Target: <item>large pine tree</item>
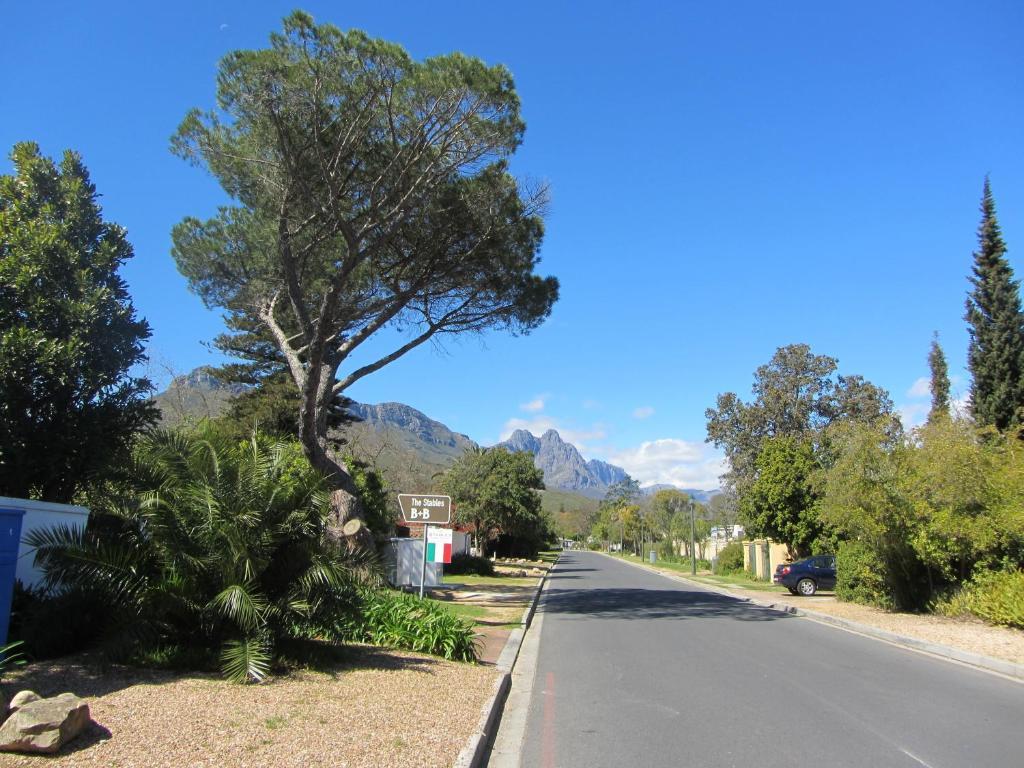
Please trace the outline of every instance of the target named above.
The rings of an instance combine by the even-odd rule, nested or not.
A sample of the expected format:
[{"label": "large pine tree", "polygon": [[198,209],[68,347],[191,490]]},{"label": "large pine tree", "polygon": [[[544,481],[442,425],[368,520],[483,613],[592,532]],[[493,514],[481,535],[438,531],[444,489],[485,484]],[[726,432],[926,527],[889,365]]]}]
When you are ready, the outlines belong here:
[{"label": "large pine tree", "polygon": [[1019,288],[1005,255],[1006,249],[997,220],[994,200],[987,177],[984,186],[982,204],[982,220],[978,230],[979,248],[974,254],[973,272],[970,281],[973,287],[966,303],[966,316],[970,337],[967,362],[972,375],[971,396],[972,413],[978,425],[992,425],[1001,431],[1020,423],[1024,414],[1024,315],[1021,311]]}]

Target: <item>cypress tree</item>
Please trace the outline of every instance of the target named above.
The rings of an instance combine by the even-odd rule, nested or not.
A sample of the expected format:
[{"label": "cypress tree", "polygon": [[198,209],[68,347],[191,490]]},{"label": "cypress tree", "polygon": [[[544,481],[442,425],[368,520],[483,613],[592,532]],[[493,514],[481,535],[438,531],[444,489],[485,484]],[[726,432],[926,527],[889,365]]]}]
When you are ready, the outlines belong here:
[{"label": "cypress tree", "polygon": [[1024,412],[1024,382],[1021,377],[1024,366],[1024,318],[1022,314],[1018,283],[1005,256],[1006,250],[998,223],[989,181],[986,176],[981,207],[982,217],[978,232],[979,248],[974,254],[974,266],[969,280],[973,288],[966,302],[966,316],[970,338],[968,353],[968,366],[972,375],[971,408],[975,421],[980,425],[992,425],[1001,431],[1020,423]]},{"label": "cypress tree", "polygon": [[929,424],[942,416],[948,416],[950,411],[950,383],[946,358],[938,340],[937,331],[934,335],[928,357],[928,361],[931,373],[930,386],[932,402],[928,418]]}]

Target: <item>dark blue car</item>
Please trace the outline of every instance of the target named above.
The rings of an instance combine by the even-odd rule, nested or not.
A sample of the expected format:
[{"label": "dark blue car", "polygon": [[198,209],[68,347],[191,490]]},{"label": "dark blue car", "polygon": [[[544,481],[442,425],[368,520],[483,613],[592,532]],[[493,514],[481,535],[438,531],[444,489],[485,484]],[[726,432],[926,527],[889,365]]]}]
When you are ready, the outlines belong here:
[{"label": "dark blue car", "polygon": [[778,565],[772,581],[787,587],[792,594],[808,596],[814,595],[819,589],[834,589],[836,581],[835,557],[830,555],[809,557],[789,564]]}]

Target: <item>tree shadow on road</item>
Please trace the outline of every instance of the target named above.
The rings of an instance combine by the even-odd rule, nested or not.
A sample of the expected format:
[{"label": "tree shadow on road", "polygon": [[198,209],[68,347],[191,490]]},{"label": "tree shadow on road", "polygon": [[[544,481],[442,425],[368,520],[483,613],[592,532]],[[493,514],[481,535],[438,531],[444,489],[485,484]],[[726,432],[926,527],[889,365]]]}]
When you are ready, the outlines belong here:
[{"label": "tree shadow on road", "polygon": [[639,589],[634,588],[609,588],[605,589],[575,589],[553,590],[546,593],[541,608],[547,614],[573,614],[588,618],[662,619],[726,618],[741,621],[771,621],[792,618],[789,614],[756,606],[739,599],[701,591]]}]

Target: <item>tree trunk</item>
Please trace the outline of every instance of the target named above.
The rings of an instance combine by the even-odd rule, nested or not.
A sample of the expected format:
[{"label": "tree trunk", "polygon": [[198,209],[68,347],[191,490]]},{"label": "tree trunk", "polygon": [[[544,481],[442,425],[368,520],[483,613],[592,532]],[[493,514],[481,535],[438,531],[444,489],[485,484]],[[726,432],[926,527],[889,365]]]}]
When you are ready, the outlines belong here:
[{"label": "tree trunk", "polygon": [[373,537],[367,525],[355,482],[344,463],[337,458],[327,443],[326,409],[321,408],[315,401],[311,408],[308,396],[303,398],[303,405],[300,412],[299,438],[305,454],[313,466],[324,475],[330,492],[330,516],[327,527],[328,537],[346,547],[350,552],[358,550],[375,551]]}]

